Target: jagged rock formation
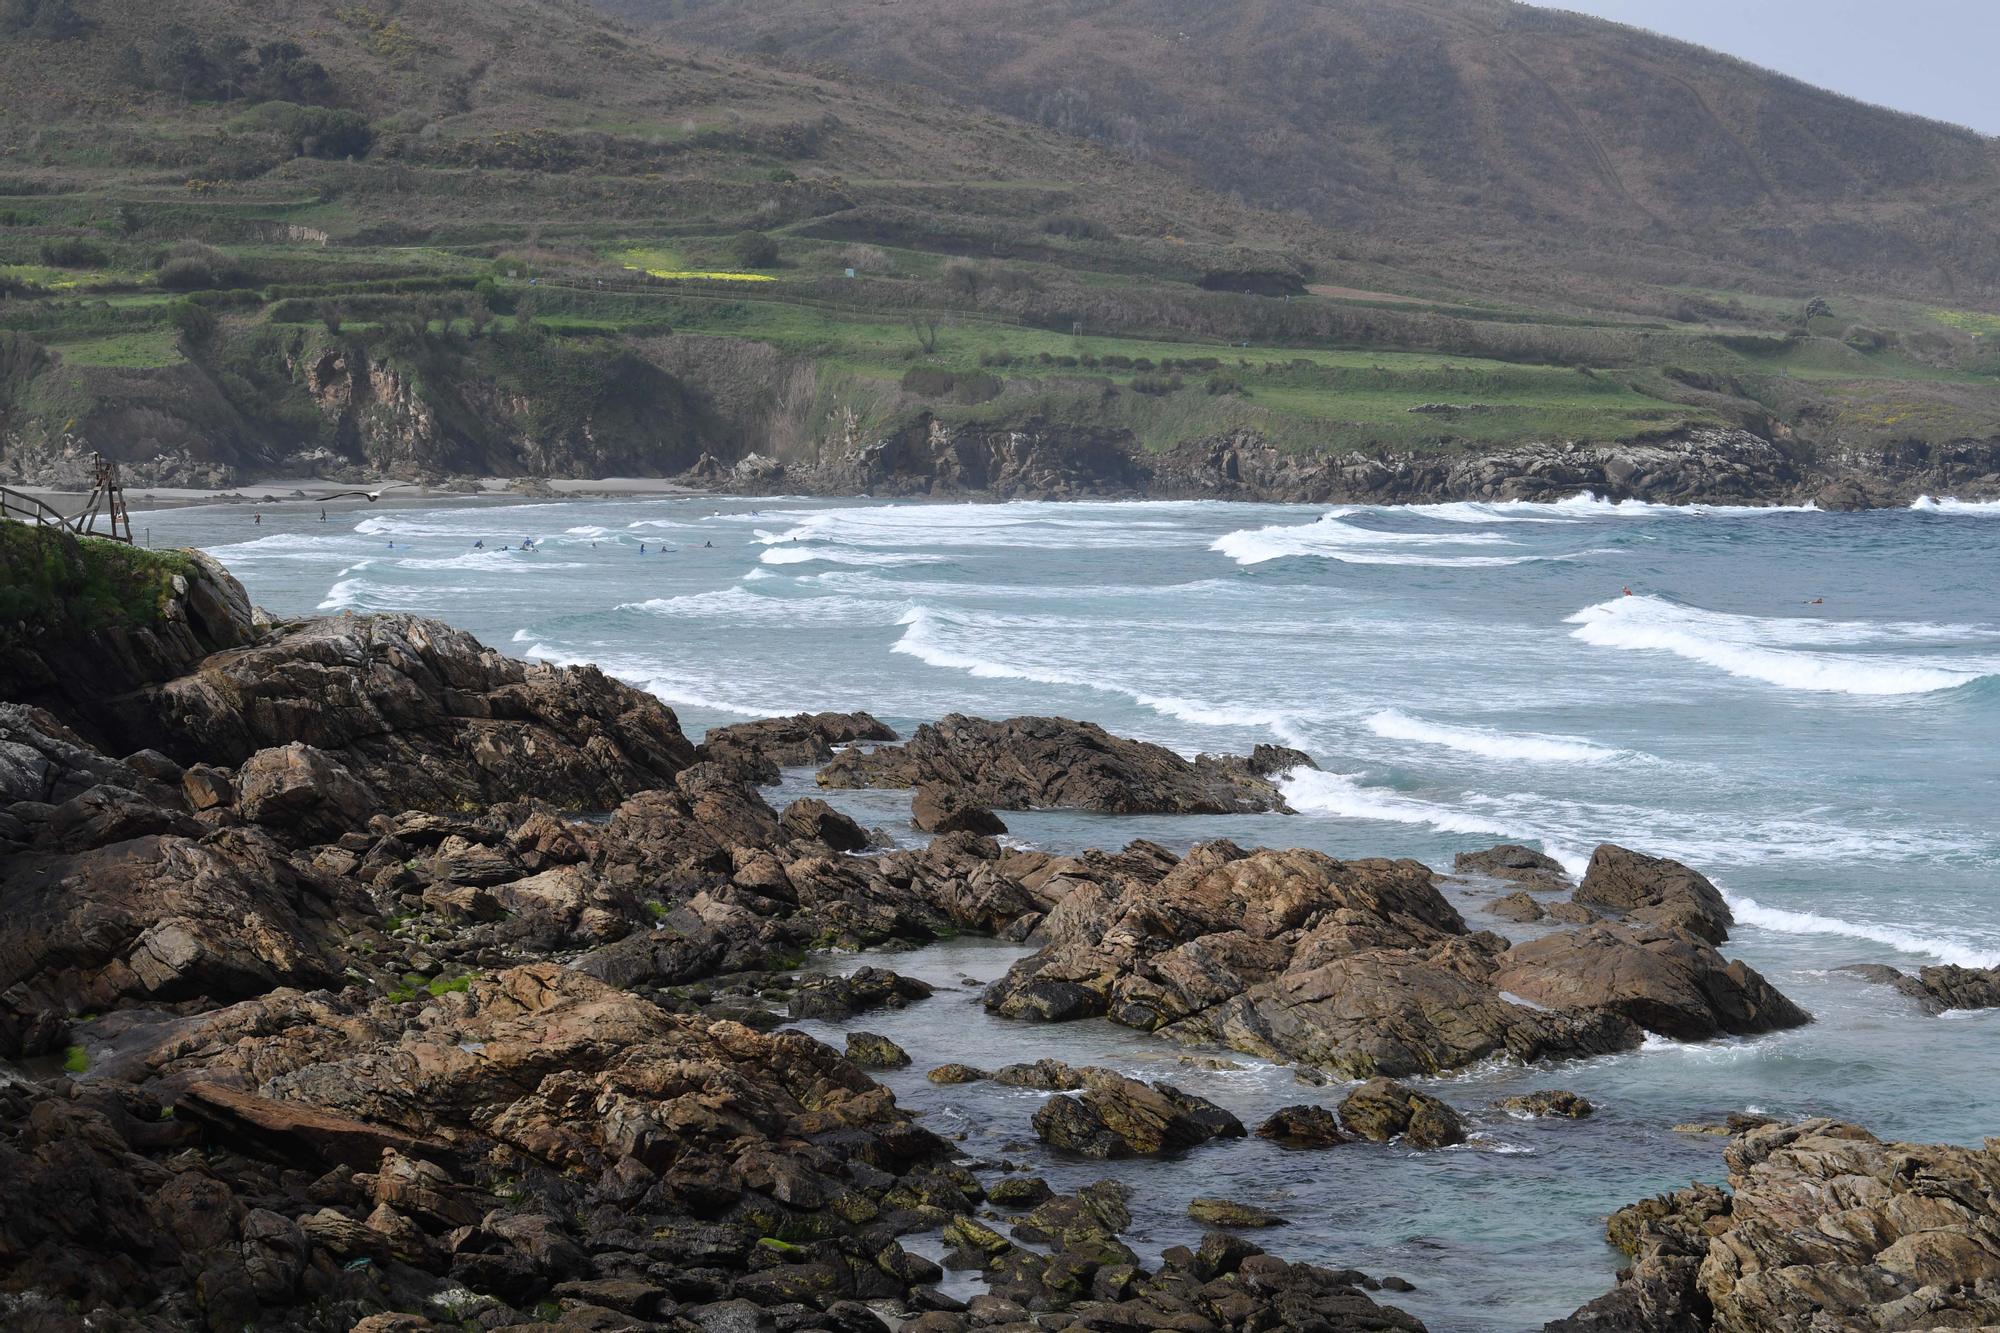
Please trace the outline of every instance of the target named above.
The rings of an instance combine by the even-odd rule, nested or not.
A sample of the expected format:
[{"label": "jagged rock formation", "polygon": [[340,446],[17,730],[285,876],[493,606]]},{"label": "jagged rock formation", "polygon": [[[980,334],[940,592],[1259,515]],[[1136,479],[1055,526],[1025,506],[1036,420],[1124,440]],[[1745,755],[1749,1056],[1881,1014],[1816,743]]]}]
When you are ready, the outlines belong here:
[{"label": "jagged rock formation", "polygon": [[1739,1134],[1726,1149],[1730,1193],[1699,1185],[1619,1210],[1608,1222],[1610,1240],[1635,1260],[1614,1291],[1547,1327],[1549,1333],[1612,1329],[1644,1333],[1840,1328],[1894,1330],[1988,1327],[2000,1320],[2000,1144],[1988,1139],[1985,1149],[1881,1142],[1862,1129],[1825,1118],[1790,1125],[1767,1125]]},{"label": "jagged rock formation", "polygon": [[1039,927],[1045,947],[987,988],[986,1004],[1002,1014],[1054,1022],[1095,1015],[1178,1039],[1218,1043],[1355,1077],[1439,1073],[1503,1051],[1525,1059],[1598,1053],[1637,1045],[1646,1029],[1684,1038],[1763,1031],[1805,1023],[1809,1018],[1742,963],[1724,961],[1702,938],[1668,927],[1599,925],[1510,947],[1496,935],[1472,933],[1434,887],[1430,870],[1412,861],[1340,861],[1309,851],[1250,851],[1220,841],[1197,847],[1176,866],[1147,866],[1074,885]]},{"label": "jagged rock formation", "polygon": [[1066,808],[1113,814],[1214,814],[1287,810],[1273,778],[1312,761],[1299,752],[1261,745],[1249,758],[1201,756],[1191,762],[1162,746],[1113,736],[1094,724],[1044,717],[1025,717],[996,722],[953,714],[921,727],[903,745],[843,752],[818,773],[824,787],[936,787],[957,793],[958,798],[1000,809]]},{"label": "jagged rock formation", "polygon": [[1958,965],[1924,966],[1913,976],[1891,966],[1879,964],[1863,964],[1840,969],[1869,981],[1889,986],[1913,1001],[1926,1013],[1935,1014],[1953,1010],[2000,1008],[2000,968],[1970,968]]}]

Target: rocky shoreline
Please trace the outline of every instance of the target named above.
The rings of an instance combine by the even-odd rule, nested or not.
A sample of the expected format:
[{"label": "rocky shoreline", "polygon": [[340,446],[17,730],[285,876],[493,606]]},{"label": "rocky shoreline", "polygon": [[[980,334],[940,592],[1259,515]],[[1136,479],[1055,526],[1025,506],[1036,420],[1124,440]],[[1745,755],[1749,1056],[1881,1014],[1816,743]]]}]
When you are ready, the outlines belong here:
[{"label": "rocky shoreline", "polygon": [[[1196,439],[1161,452],[1145,449],[1127,431],[1069,426],[1032,419],[1003,426],[951,425],[928,416],[879,440],[828,444],[809,458],[701,456],[689,469],[655,476],[590,479],[587,471],[504,478],[393,468],[380,473],[356,464],[320,468],[317,474],[346,488],[401,482],[452,495],[603,496],[712,494],[1012,500],[1135,499],[1391,505],[1471,501],[1555,502],[1587,491],[1601,498],[1678,505],[1814,505],[1832,512],[1907,507],[1923,495],[1981,501],[2000,499],[2000,439],[1972,439],[1854,447],[1716,428],[1613,443],[1544,442],[1474,450],[1287,452],[1254,435]],[[308,503],[326,487],[295,479],[260,485],[230,469],[201,471],[171,461],[125,463],[126,484],[136,493],[159,487],[170,503],[289,498]],[[22,486],[76,494],[89,491],[90,453],[74,448],[67,453],[12,458],[7,478]]]},{"label": "rocky shoreline", "polygon": [[1775,440],[1743,430],[1704,429],[1653,439],[1602,444],[1550,442],[1468,451],[1289,453],[1256,436],[1204,439],[1149,453],[1121,432],[1083,430],[1031,421],[1007,428],[956,427],[928,418],[891,437],[800,464],[753,455],[729,465],[706,456],[680,481],[745,494],[1026,499],[1115,498],[1232,500],[1277,503],[1410,504],[1467,501],[1558,501],[1588,491],[1602,498],[1668,504],[1803,505],[1836,511],[1906,507],[1924,495],[1976,500],[2000,498],[2000,439],[1860,448]]},{"label": "rocky shoreline", "polygon": [[[1395,1081],[1498,1057],[1538,1063],[1629,1049],[1651,1032],[1689,1041],[1792,1027],[1811,1017],[1722,948],[1734,923],[1722,898],[1693,867],[1606,845],[1577,884],[1529,848],[1497,847],[1460,865],[1538,930],[1517,941],[1469,927],[1424,865],[1207,842],[1181,855],[1152,844],[1060,856],[999,841],[1001,808],[1282,813],[1281,774],[1309,760],[1281,749],[1193,761],[1065,719],[943,719],[904,740],[867,714],[798,715],[685,737],[671,708],[588,667],[527,666],[437,622],[399,614],[271,622],[214,562],[187,554],[150,613],[107,625],[59,613],[9,628],[0,682],[0,1324],[27,1329],[659,1328],[688,1331],[1421,1329],[1389,1301],[1407,1281],[1280,1256],[1248,1238],[1284,1220],[1188,1186],[1201,1243],[1138,1254],[1122,1188],[1112,1179],[1062,1192],[1006,1162],[969,1158],[869,1074],[909,1061],[893,1041],[851,1030],[841,1051],[787,1025],[934,1003],[929,985],[875,965],[839,977],[800,970],[810,953],[993,935],[1031,950],[984,993],[990,1013],[1050,1025],[1096,1016],[1142,1032],[1293,1064],[1304,1082],[1355,1081],[1250,1125],[1179,1086],[1055,1059],[987,1072],[967,1062],[929,1071],[939,1089],[989,1081],[1049,1094],[1017,1129],[1069,1160],[1191,1158],[1248,1133],[1307,1152],[1446,1146],[1466,1133],[1448,1101]],[[1609,1235],[1635,1259],[1620,1287],[1554,1328],[1807,1329],[1814,1301],[1853,1328],[1963,1327],[2000,1318],[2000,1142],[1981,1150],[1879,1144],[1849,1125],[1741,1126],[1726,1155],[1733,1194],[1703,1186],[1614,1215]],[[907,788],[929,841],[900,847],[811,795],[774,808],[761,785],[804,764],[826,785]],[[2000,977],[1960,969],[1880,978],[1939,1007],[2000,1001]],[[1588,1102],[1547,1089],[1514,1113],[1581,1117]],[[981,1275],[978,1295],[951,1294],[945,1270]]]}]

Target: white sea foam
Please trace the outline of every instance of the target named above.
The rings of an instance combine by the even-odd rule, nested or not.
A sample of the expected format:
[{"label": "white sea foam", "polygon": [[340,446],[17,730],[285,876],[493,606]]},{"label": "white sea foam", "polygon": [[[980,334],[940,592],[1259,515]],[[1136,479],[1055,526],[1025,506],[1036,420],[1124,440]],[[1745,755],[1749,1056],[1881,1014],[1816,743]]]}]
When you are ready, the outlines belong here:
[{"label": "white sea foam", "polygon": [[[1284,776],[1279,782],[1287,803],[1300,812],[1423,826],[1445,832],[1498,837],[1521,836],[1521,825],[1460,808],[1408,796],[1386,788],[1364,786],[1357,775],[1300,768]],[[1588,865],[1588,856],[1580,847],[1566,846],[1540,836],[1545,851],[1573,875],[1580,875]]]},{"label": "white sea foam", "polygon": [[1025,629],[1036,617],[991,617],[980,619],[963,613],[939,612],[921,605],[907,609],[898,622],[905,630],[891,650],[939,668],[962,671],[977,679],[1009,679],[1117,694],[1160,715],[1201,726],[1264,728],[1286,744],[1303,747],[1308,743],[1295,714],[1252,704],[1215,703],[1160,693],[1118,682],[1101,672],[1074,671],[1039,663],[1004,660],[992,648],[947,642],[949,629],[1010,626]]},{"label": "white sea foam", "polygon": [[786,565],[822,562],[844,565],[875,567],[892,567],[940,563],[946,558],[940,555],[913,553],[869,552],[822,546],[788,545],[779,546],[768,546],[760,555],[760,562],[771,565]]},{"label": "white sea foam", "polygon": [[[1277,525],[1234,531],[1214,540],[1209,548],[1246,566],[1299,555],[1343,559],[1386,548],[1514,545],[1513,540],[1497,534],[1456,532],[1428,533],[1377,530],[1357,527],[1342,520],[1347,511],[1334,511],[1304,525]],[[1374,558],[1370,563],[1415,563],[1410,558],[1390,558],[1386,555]]]},{"label": "white sea foam", "polygon": [[793,522],[782,531],[755,529],[756,540],[768,545],[804,540],[843,546],[906,548],[941,547],[996,547],[1062,549],[1126,549],[1199,543],[1200,537],[1172,518],[1140,518],[1128,512],[1114,516],[1095,516],[1101,506],[1018,502],[1001,505],[966,505],[908,504],[774,513],[768,518]]},{"label": "white sea foam", "polygon": [[785,598],[765,596],[736,585],[719,590],[621,604],[615,609],[688,619],[713,619],[780,625],[894,624],[907,608],[907,603],[839,596],[807,598]]},{"label": "white sea foam", "polygon": [[2000,966],[2000,948],[1878,923],[1857,922],[1813,912],[1768,907],[1724,889],[1724,897],[1739,924],[1795,935],[1834,935],[1880,944],[1908,953],[1931,956],[1943,963],[1975,968]]},{"label": "white sea foam", "polygon": [[710,681],[681,676],[658,662],[581,654],[537,641],[527,648],[521,656],[561,666],[593,664],[617,679],[645,691],[670,704],[708,709],[754,718],[772,716],[801,711],[798,707],[760,701],[717,692]]},{"label": "white sea foam", "polygon": [[1909,506],[1913,510],[1923,512],[1967,516],[2000,517],[2000,500],[1967,501],[1949,497],[1934,498],[1929,496],[1921,496]]},{"label": "white sea foam", "polygon": [[1602,746],[1582,738],[1531,733],[1508,733],[1482,728],[1441,724],[1414,717],[1392,708],[1370,715],[1363,724],[1376,735],[1389,739],[1441,747],[1498,761],[1543,764],[1601,765],[1639,757],[1628,751]]},{"label": "white sea foam", "polygon": [[1883,638],[1946,638],[1971,626],[1902,627],[1794,618],[1741,616],[1700,610],[1650,596],[1628,596],[1589,606],[1567,618],[1573,637],[1596,646],[1671,653],[1739,677],[1794,690],[1881,696],[1918,694],[1955,688],[2000,670],[2000,661],[1806,651],[1795,646],[1855,644]]}]

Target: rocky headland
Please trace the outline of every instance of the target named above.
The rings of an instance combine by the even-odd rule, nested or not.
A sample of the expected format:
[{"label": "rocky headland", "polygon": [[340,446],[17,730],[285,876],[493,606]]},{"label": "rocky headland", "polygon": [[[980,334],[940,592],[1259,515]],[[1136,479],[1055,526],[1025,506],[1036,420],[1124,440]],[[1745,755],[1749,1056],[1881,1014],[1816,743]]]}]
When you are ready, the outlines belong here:
[{"label": "rocky headland", "polygon": [[[1720,895],[1691,867],[1607,845],[1575,887],[1526,848],[1495,848],[1464,871],[1586,922],[1515,941],[1469,927],[1425,865],[1212,843],[1057,855],[998,842],[990,808],[1280,812],[1275,777],[1305,760],[1291,751],[1192,761],[1064,719],[946,719],[902,741],[868,714],[801,715],[686,738],[671,708],[592,669],[523,665],[440,623],[402,615],[271,621],[212,563],[42,537],[81,579],[8,628],[0,702],[0,1325],[34,1330],[563,1328],[761,1331],[1420,1329],[1367,1274],[1271,1254],[1242,1235],[1285,1219],[1187,1189],[1204,1240],[1140,1255],[1122,1187],[1110,1180],[1065,1192],[965,1155],[869,1074],[910,1060],[892,1040],[853,1030],[840,1050],[787,1025],[938,1003],[927,984],[876,965],[833,977],[799,970],[810,952],[997,935],[1032,950],[985,994],[997,1014],[1052,1023],[1098,1015],[1161,1036],[1292,1062],[1311,1080],[1356,1080],[1253,1126],[1171,1083],[1053,1059],[988,1072],[963,1063],[929,1071],[937,1088],[989,1081],[1048,1094],[1017,1130],[1073,1160],[1195,1156],[1248,1134],[1303,1151],[1446,1147],[1467,1133],[1448,1101],[1397,1081],[1500,1055],[1536,1063],[1632,1048],[1650,1031],[1689,1040],[1789,1028],[1810,1018],[1755,972],[1718,952],[1732,923]],[[1804,1330],[1811,1302],[1869,1329],[1963,1326],[2000,1319],[2000,1171],[1993,1152],[1878,1144],[1853,1128],[1818,1124],[1747,1132],[1728,1149],[1733,1194],[1697,1189],[1617,1215],[1611,1237],[1636,1256],[1630,1278],[1563,1328]],[[813,796],[774,808],[761,788],[780,768],[818,764],[826,785],[911,786],[935,837],[900,848]],[[1590,1103],[1554,1089],[1519,1099],[1507,1114],[1576,1118]],[[85,599],[111,569],[144,596]],[[1924,975],[1925,993],[1976,995],[1967,979]],[[947,1291],[945,1268],[982,1276],[978,1295]]]}]

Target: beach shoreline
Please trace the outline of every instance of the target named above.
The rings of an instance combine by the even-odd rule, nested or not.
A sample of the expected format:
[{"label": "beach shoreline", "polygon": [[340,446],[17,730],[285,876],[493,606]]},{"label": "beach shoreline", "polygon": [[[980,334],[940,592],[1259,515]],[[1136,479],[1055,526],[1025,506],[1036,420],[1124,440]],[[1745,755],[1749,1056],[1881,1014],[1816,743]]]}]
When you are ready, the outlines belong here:
[{"label": "beach shoreline", "polygon": [[[624,477],[573,479],[479,478],[446,486],[380,481],[360,484],[315,478],[277,478],[256,480],[229,487],[127,487],[126,503],[133,514],[219,504],[272,506],[344,504],[350,506],[374,503],[358,492],[382,489],[381,501],[523,500],[622,499],[705,495],[711,492],[662,478]],[[62,509],[74,508],[87,498],[89,491],[32,486],[13,488]]]}]

